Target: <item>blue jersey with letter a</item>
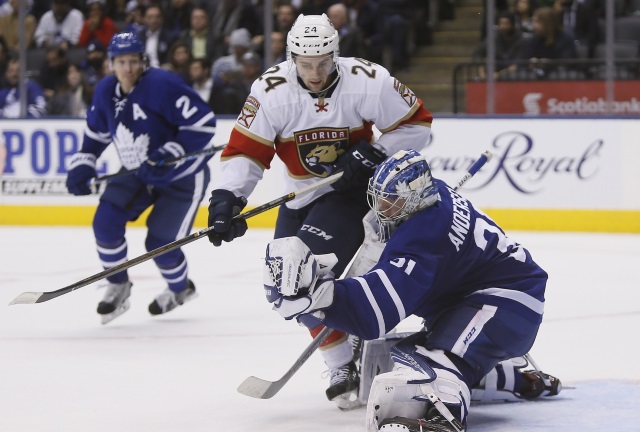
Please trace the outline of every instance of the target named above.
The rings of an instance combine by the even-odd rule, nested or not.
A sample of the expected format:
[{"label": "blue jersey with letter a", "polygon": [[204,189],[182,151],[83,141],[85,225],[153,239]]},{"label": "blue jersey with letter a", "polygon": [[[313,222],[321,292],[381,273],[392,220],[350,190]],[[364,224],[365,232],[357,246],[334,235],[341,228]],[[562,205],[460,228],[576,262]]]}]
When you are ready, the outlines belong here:
[{"label": "blue jersey with letter a", "polygon": [[[123,166],[129,170],[136,168],[147,159],[148,154],[170,141],[179,143],[184,149],[186,154],[212,147],[216,124],[216,119],[211,109],[201,98],[174,73],[156,68],[149,68],[143,74],[133,89],[127,94],[123,94],[115,76],[107,76],[97,84],[91,107],[87,113],[87,126],[81,151],[99,156],[112,141],[116,146]],[[174,170],[175,180],[196,173],[213,155],[207,155],[186,161]]]},{"label": "blue jersey with letter a", "polygon": [[325,312],[324,325],[369,339],[381,337],[406,317],[413,314],[424,318],[428,329],[441,313],[463,301],[509,308],[534,323],[541,323],[547,274],[533,261],[528,251],[507,236],[496,223],[442,181],[434,179],[441,199],[436,204],[414,215],[395,229],[376,266],[364,276],[336,281],[334,303]]}]

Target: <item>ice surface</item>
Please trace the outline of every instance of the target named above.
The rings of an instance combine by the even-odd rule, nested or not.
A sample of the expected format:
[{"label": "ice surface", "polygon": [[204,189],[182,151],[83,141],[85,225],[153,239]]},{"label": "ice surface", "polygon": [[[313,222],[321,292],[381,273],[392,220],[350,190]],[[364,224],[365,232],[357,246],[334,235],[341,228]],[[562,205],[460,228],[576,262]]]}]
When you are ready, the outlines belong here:
[{"label": "ice surface", "polygon": [[[152,261],[130,268],[133,288],[130,311],[103,327],[95,310],[103,292],[97,283],[41,304],[5,306],[0,316],[0,431],[15,432],[97,432],[254,431],[267,432],[364,431],[364,409],[343,413],[324,398],[327,381],[320,376],[326,368],[319,354],[315,354],[272,400],[255,400],[235,392],[238,385],[250,374],[273,381],[282,376],[311,340],[306,330],[272,312],[263,297],[261,261],[270,230],[250,230],[245,237],[215,249],[204,239],[185,246],[192,277],[201,296],[166,316],[150,317],[146,306],[165,287]],[[577,388],[564,391],[559,397],[539,402],[472,407],[468,431],[640,431],[640,365],[637,332],[640,327],[640,235],[514,232],[509,235],[527,247],[550,276],[544,322],[531,354],[542,369],[561,378],[565,385]],[[53,291],[101,271],[90,228],[44,228],[0,227],[0,302],[6,305],[23,291]],[[144,229],[128,230],[129,258],[143,254]],[[399,331],[413,330],[419,322],[411,317],[399,326]]]}]

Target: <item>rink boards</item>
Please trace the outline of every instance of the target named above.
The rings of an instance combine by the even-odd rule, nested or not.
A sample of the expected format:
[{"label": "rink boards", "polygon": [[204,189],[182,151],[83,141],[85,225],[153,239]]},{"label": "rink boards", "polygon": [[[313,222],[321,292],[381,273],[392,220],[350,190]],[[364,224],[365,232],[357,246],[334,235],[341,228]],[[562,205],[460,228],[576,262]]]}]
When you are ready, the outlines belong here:
[{"label": "rink boards", "polygon": [[[579,118],[500,118],[470,117],[440,118],[436,116],[432,128],[432,138],[424,152],[431,165],[434,176],[454,184],[484,150],[490,150],[495,157],[462,188],[461,193],[494,218],[506,229],[557,231],[640,232],[640,176],[638,167],[640,159],[640,121],[635,119]],[[64,194],[64,181],[69,157],[80,147],[85,123],[78,119],[52,120],[27,120],[5,121],[0,127],[0,136],[6,144],[7,156],[0,192],[0,225],[89,225],[99,196],[75,197]],[[249,209],[287,193],[282,183],[284,166],[277,159],[249,200]],[[118,156],[111,146],[99,160],[99,175],[114,173],[119,167]],[[227,143],[235,119],[219,119],[215,144]],[[274,227],[276,212],[271,211],[250,219],[250,226]],[[206,199],[196,218],[196,227],[206,227]],[[214,180],[217,171],[218,156],[210,161]],[[144,224],[144,218],[136,223]]]}]

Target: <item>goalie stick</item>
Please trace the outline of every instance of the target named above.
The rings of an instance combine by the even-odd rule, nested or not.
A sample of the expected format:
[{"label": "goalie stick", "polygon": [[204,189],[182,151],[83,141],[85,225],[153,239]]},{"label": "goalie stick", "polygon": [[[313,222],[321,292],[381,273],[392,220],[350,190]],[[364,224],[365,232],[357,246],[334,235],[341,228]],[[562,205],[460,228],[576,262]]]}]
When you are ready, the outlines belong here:
[{"label": "goalie stick", "polygon": [[[276,381],[269,381],[253,376],[248,377],[241,383],[237,389],[238,392],[247,396],[260,399],[269,399],[279,392],[289,380],[293,376],[315,351],[328,336],[332,329],[325,327],[313,340],[284,375]],[[457,190],[463,185],[485,165],[492,157],[491,151],[486,150],[457,183],[453,190]]]},{"label": "goalie stick", "polygon": [[269,381],[253,376],[246,378],[239,386],[237,390],[240,393],[254,398],[263,399],[268,399],[274,396],[289,380],[300,368],[316,350],[327,337],[332,330],[331,328],[325,327],[318,333],[311,343],[296,360],[286,373],[281,378],[276,381]]},{"label": "goalie stick", "polygon": [[[213,231],[211,226],[155,249],[144,254],[81,280],[63,288],[49,292],[25,292],[17,296],[9,305],[42,303],[73,291],[109,276],[144,262],[170,251],[190,243],[207,235],[208,232]],[[279,206],[298,197],[330,184],[339,179],[343,175],[343,171],[337,173],[299,190],[280,197],[234,217],[247,219],[271,209]]]}]

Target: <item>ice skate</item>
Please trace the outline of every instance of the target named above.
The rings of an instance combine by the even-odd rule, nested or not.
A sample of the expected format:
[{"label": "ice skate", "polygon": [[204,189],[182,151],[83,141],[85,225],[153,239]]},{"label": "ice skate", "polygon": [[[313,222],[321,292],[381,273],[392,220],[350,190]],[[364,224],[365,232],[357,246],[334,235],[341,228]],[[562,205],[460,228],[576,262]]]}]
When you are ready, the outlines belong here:
[{"label": "ice skate", "polygon": [[106,293],[102,300],[98,305],[97,309],[97,313],[101,315],[101,322],[103,325],[110,322],[128,310],[130,306],[129,299],[132,283],[128,281],[121,283],[109,283],[106,288]]},{"label": "ice skate", "polygon": [[196,291],[195,286],[191,280],[188,280],[186,288],[182,291],[177,293],[172,291],[168,288],[155,298],[153,302],[149,304],[148,310],[151,315],[158,315],[166,313],[187,302],[193,299],[198,295]]},{"label": "ice skate", "polygon": [[381,431],[394,432],[456,432],[465,431],[466,427],[463,426],[463,429],[458,429],[440,414],[435,407],[431,407],[427,415],[427,419],[413,419],[402,417],[395,417],[383,420],[380,424],[379,429]]},{"label": "ice skate", "polygon": [[557,378],[540,371],[522,371],[524,380],[519,390],[519,393],[522,398],[530,400],[538,398],[542,396],[557,396],[562,389],[561,381]]},{"label": "ice skate", "polygon": [[326,392],[327,398],[332,401],[342,410],[348,410],[356,408],[362,405],[358,401],[359,377],[358,371],[355,362],[352,361],[341,367],[336,369],[331,369],[330,385]]}]

